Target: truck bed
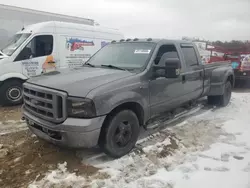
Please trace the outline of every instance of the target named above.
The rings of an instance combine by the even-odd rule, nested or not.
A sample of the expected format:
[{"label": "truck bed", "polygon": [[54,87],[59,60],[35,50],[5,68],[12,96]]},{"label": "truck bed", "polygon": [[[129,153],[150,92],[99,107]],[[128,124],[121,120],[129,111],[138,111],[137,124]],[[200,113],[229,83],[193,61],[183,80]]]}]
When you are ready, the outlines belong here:
[{"label": "truck bed", "polygon": [[205,68],[216,67],[227,66],[231,66],[231,61],[216,61],[218,62],[214,62],[206,64],[205,63]]}]

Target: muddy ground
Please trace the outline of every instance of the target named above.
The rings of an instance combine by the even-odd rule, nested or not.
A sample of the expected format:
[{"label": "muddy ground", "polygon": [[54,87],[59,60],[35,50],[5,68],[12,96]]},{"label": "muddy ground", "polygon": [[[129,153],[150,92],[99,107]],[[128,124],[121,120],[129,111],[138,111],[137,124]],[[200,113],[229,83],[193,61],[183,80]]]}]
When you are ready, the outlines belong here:
[{"label": "muddy ground", "polygon": [[85,165],[81,163],[81,159],[76,156],[76,151],[73,151],[61,149],[41,140],[39,140],[27,130],[0,136],[1,149],[6,151],[6,155],[0,158],[0,187],[26,187],[32,181],[43,178],[44,173],[56,169],[58,163],[62,163],[66,161],[69,172],[76,172],[76,174],[85,175],[91,175],[99,169],[89,166]]},{"label": "muddy ground", "polygon": [[0,107],[0,187],[10,188],[19,187],[27,187],[28,184],[36,179],[41,179],[46,172],[56,169],[58,163],[62,163],[66,161],[68,170],[77,174],[86,176],[94,174],[98,169],[91,166],[85,165],[81,163],[80,157],[77,157],[77,151],[73,151],[59,148],[42,140],[39,139],[33,134],[28,130],[26,125],[21,119],[21,112],[20,107]]},{"label": "muddy ground", "polygon": [[[28,130],[24,122],[21,121],[21,112],[20,107],[0,107],[0,187],[10,188],[21,187],[25,187],[35,180],[43,178],[46,172],[56,169],[58,163],[67,162],[67,167],[69,171],[86,177],[94,174],[99,170],[91,165],[82,164],[82,160],[83,156],[86,156],[101,152],[97,149],[92,151],[84,150],[79,151],[62,149],[39,139]],[[243,87],[234,89],[234,92],[250,92],[249,87]]]}]

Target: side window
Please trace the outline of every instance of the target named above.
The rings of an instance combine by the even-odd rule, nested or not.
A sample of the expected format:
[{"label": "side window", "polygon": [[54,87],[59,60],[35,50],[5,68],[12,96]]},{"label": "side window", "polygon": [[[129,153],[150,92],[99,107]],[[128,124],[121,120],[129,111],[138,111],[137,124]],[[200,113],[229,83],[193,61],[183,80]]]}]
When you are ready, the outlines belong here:
[{"label": "side window", "polygon": [[[161,59],[161,58],[163,55],[163,54],[167,53],[167,57],[172,58],[177,58],[179,57],[175,46],[173,45],[162,45],[159,49],[156,57],[154,61],[154,63],[157,65],[161,65],[159,64]],[[164,66],[166,65],[162,65],[160,66]]]},{"label": "side window", "polygon": [[51,54],[53,50],[53,36],[51,35],[41,35],[33,38],[23,49],[19,54],[15,60],[15,61],[19,61],[38,57],[47,56]]},{"label": "side window", "polygon": [[187,67],[199,65],[199,64],[196,53],[193,47],[189,46],[191,47],[187,46],[189,47],[183,47],[181,48],[184,55],[185,60]]}]

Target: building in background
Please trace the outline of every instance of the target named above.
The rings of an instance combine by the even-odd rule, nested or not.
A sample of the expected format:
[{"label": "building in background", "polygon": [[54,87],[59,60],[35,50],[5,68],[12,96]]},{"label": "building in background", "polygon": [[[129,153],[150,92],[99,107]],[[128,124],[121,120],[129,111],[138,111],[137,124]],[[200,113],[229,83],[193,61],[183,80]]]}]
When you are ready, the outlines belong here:
[{"label": "building in background", "polygon": [[29,9],[16,7],[14,6],[4,5],[0,4],[0,49],[5,45],[10,37],[14,35],[17,31],[21,30],[25,26],[40,22],[49,21],[60,21],[67,22],[84,24],[89,25],[95,25],[94,21],[95,20],[78,17],[70,16],[59,14],[52,13]]}]

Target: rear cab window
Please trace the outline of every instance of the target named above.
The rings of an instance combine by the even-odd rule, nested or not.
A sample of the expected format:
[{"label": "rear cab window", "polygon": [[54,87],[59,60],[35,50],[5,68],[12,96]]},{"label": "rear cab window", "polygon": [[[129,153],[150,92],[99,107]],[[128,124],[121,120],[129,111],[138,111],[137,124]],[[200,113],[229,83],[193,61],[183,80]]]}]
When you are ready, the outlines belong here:
[{"label": "rear cab window", "polygon": [[184,58],[187,68],[188,67],[198,66],[199,64],[199,63],[198,59],[197,54],[193,45],[189,44],[185,45],[187,44],[181,44],[181,48]]}]

